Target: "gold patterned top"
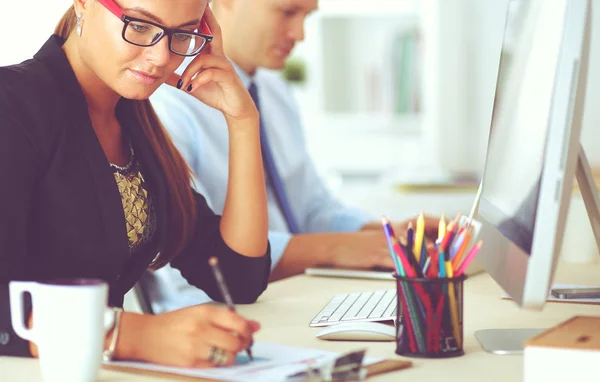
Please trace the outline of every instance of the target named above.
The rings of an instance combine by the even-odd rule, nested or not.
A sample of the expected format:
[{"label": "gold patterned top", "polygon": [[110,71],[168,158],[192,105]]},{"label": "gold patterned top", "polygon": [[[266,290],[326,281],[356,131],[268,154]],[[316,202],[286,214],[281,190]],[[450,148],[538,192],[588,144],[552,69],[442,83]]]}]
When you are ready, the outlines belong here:
[{"label": "gold patterned top", "polygon": [[130,255],[139,247],[150,240],[155,230],[155,216],[150,196],[149,196],[143,176],[140,170],[132,148],[131,149],[130,159],[128,164],[124,167],[111,164],[120,195],[125,216]]}]

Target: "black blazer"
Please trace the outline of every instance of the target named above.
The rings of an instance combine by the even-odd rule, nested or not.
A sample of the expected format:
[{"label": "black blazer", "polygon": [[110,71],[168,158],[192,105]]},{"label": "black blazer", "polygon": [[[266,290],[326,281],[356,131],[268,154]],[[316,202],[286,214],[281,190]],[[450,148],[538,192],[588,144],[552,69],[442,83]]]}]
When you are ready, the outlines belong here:
[{"label": "black blazer", "polygon": [[[156,158],[135,120],[124,111],[123,105],[131,101],[122,99],[117,108],[117,115],[123,128],[129,136],[139,161],[155,207],[158,226],[153,241],[130,259],[124,214],[120,197],[112,171],[91,125],[86,101],[70,65],[61,48],[63,40],[53,35],[33,59],[14,66],[0,67],[0,355],[28,355],[27,343],[16,336],[10,322],[8,282],[12,280],[45,280],[80,277],[100,278],[110,284],[109,305],[122,306],[124,294],[133,286],[157,254],[169,232],[165,222],[169,213],[164,177]],[[195,194],[198,220],[195,234],[188,247],[171,262],[191,284],[203,289],[213,299],[223,301],[207,262],[208,256],[217,255],[234,300],[241,303],[253,303],[267,286],[270,263],[269,251],[262,258],[250,258],[236,253],[226,245],[219,231],[220,218],[211,211],[202,196]]]}]

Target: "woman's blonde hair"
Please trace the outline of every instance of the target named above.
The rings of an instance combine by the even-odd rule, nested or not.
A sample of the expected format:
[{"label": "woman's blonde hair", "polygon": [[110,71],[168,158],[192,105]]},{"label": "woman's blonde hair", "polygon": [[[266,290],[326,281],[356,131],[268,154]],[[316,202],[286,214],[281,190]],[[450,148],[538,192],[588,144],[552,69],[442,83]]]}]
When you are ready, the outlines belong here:
[{"label": "woman's blonde hair", "polygon": [[[190,184],[191,176],[189,168],[184,160],[170,139],[151,105],[150,100],[138,100],[127,103],[133,107],[133,112],[158,161],[165,178],[169,201],[168,205],[169,209],[168,220],[161,223],[168,232],[167,239],[160,251],[160,255],[152,264],[152,269],[157,269],[165,265],[184,249],[193,234],[196,222],[196,214],[195,201]],[[64,15],[55,29],[55,34],[66,40],[76,26],[77,20],[74,8],[72,5]]]}]

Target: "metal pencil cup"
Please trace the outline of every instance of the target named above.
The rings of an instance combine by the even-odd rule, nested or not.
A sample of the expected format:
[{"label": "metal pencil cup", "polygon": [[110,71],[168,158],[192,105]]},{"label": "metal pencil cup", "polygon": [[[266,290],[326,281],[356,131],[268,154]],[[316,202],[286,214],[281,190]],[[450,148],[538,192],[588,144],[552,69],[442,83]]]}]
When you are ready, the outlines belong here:
[{"label": "metal pencil cup", "polygon": [[463,347],[463,283],[467,276],[465,274],[455,278],[409,278],[395,275],[397,286],[397,314],[396,353],[404,356],[430,358],[443,358],[460,356],[464,354]]}]

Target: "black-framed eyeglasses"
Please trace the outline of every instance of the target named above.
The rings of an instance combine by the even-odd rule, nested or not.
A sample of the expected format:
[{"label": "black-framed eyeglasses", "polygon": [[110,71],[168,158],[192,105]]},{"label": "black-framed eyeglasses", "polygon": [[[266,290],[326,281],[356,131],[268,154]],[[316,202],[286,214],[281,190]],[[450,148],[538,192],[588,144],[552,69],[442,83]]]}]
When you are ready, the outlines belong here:
[{"label": "black-framed eyeglasses", "polygon": [[212,40],[213,36],[207,34],[177,29],[169,29],[153,22],[124,15],[120,7],[112,0],[99,0],[109,11],[122,20],[124,24],[122,36],[125,41],[136,46],[147,47],[155,45],[164,37],[168,37],[170,51],[178,55],[185,56],[194,56],[200,53],[205,46]]}]

